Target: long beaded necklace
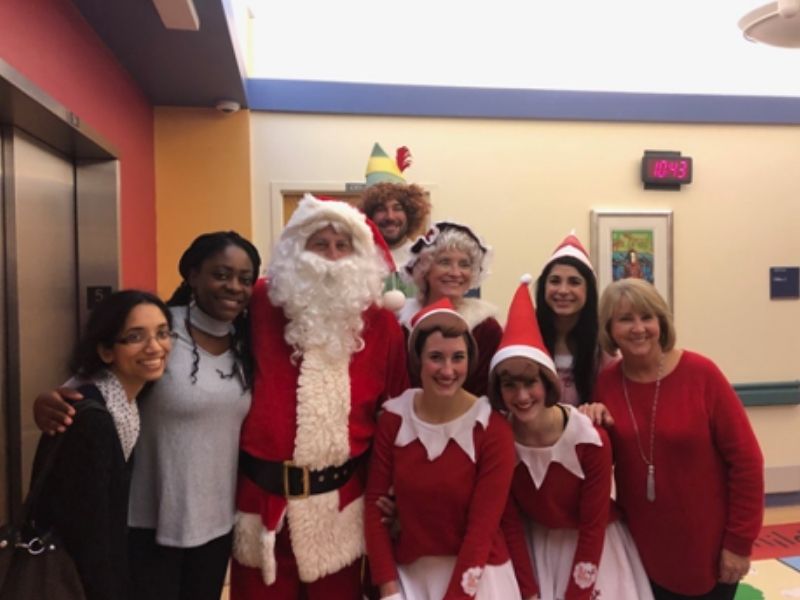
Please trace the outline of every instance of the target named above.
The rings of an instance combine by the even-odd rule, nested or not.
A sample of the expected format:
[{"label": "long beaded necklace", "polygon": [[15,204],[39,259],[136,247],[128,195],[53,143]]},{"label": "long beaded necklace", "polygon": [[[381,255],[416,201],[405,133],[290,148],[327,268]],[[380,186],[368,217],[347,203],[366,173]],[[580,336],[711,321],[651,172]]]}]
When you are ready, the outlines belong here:
[{"label": "long beaded necklace", "polygon": [[655,429],[655,423],[657,407],[659,396],[664,358],[663,352],[659,358],[658,369],[650,423],[650,436],[649,459],[645,454],[642,444],[640,434],[629,397],[624,369],[620,369],[622,376],[622,383],[624,395],[631,420],[633,425],[638,447],[643,461],[647,467],[646,494],[647,501],[655,502],[655,476],[654,453]]}]

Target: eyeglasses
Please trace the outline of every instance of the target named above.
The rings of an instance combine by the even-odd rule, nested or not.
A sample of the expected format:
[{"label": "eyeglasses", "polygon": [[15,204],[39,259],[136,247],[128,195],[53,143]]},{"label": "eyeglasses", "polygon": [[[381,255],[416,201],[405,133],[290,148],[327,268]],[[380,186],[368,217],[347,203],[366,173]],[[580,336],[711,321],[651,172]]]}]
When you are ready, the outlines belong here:
[{"label": "eyeglasses", "polygon": [[149,344],[151,339],[155,339],[159,344],[163,345],[172,341],[175,334],[168,328],[162,328],[151,334],[142,329],[135,329],[126,333],[121,337],[116,339],[114,342],[125,345],[138,345],[143,346]]}]

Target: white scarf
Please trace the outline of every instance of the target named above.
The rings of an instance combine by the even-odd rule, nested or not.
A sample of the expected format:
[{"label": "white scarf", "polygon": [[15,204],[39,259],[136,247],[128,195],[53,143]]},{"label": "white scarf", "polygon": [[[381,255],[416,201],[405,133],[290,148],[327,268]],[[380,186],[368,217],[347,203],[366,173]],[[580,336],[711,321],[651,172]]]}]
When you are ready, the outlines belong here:
[{"label": "white scarf", "polygon": [[92,381],[104,397],[107,408],[113,419],[126,461],[129,459],[138,438],[140,428],[140,418],[136,400],[129,400],[123,387],[116,376],[110,371],[106,371]]}]

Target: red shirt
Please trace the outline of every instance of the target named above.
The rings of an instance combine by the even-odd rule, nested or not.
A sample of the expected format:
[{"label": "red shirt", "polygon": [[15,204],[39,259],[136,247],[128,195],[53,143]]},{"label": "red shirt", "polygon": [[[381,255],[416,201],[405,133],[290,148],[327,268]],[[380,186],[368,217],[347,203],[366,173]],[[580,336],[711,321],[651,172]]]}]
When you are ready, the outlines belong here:
[{"label": "red shirt", "polygon": [[[719,559],[722,548],[743,556],[748,556],[761,527],[764,497],[763,457],[741,402],[720,370],[708,358],[684,350],[676,368],[661,381],[655,424],[654,464],[655,468],[655,502],[646,500],[647,468],[642,457],[623,392],[621,364],[614,364],[600,374],[595,392],[597,401],[605,404],[615,419],[615,426],[609,429],[614,454],[618,504],[622,510],[649,577],[665,589],[684,595],[703,595],[715,586],[719,575]],[[656,384],[628,381],[627,390],[638,427],[643,451],[649,458],[651,433],[650,425]]]},{"label": "red shirt", "polygon": [[[453,439],[449,440],[440,456],[429,461],[426,449],[418,438],[404,446],[396,446],[395,441],[403,419],[397,414],[387,411],[380,416],[369,472],[366,495],[365,522],[367,548],[373,580],[378,585],[398,579],[396,563],[409,564],[420,557],[442,555],[458,557],[445,599],[472,599],[461,586],[463,574],[472,568],[503,564],[509,557],[499,525],[506,501],[515,462],[513,435],[507,422],[496,413],[490,411],[487,427],[475,421],[473,432],[475,463]],[[375,502],[382,495],[386,495],[393,485],[401,531],[397,540],[391,540]],[[482,398],[477,401],[484,403],[489,411],[488,400]]]},{"label": "red shirt", "polygon": [[[503,520],[503,526],[523,599],[539,593],[539,587],[532,569],[519,514],[523,514],[538,524],[549,529],[573,529],[579,532],[578,541],[570,573],[578,563],[588,563],[598,568],[608,523],[617,517],[610,498],[612,457],[608,435],[601,429],[597,429],[602,446],[582,442],[573,446],[583,474],[582,479],[559,462],[551,462],[538,490],[527,467],[522,461],[518,463],[514,473],[508,508]],[[571,578],[565,593],[566,600],[590,600],[595,585],[583,589]],[[591,428],[590,424],[576,422],[584,417],[573,410],[567,427],[581,425]]]}]

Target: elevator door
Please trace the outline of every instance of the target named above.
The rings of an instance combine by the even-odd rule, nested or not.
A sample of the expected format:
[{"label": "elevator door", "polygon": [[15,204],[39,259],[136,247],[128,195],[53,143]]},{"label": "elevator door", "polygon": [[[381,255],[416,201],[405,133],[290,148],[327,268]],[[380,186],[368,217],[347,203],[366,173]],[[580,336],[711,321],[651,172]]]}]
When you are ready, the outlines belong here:
[{"label": "elevator door", "polygon": [[7,480],[11,488],[21,486],[23,495],[27,488],[34,454],[39,435],[32,416],[32,403],[38,393],[58,385],[67,378],[67,363],[77,336],[77,288],[75,170],[73,163],[44,144],[17,129],[6,129],[4,141],[4,188],[3,209],[4,219],[6,288],[3,293],[7,325],[4,333],[7,370],[3,373],[6,407],[5,414],[10,417],[5,430],[18,442],[8,462]]}]

